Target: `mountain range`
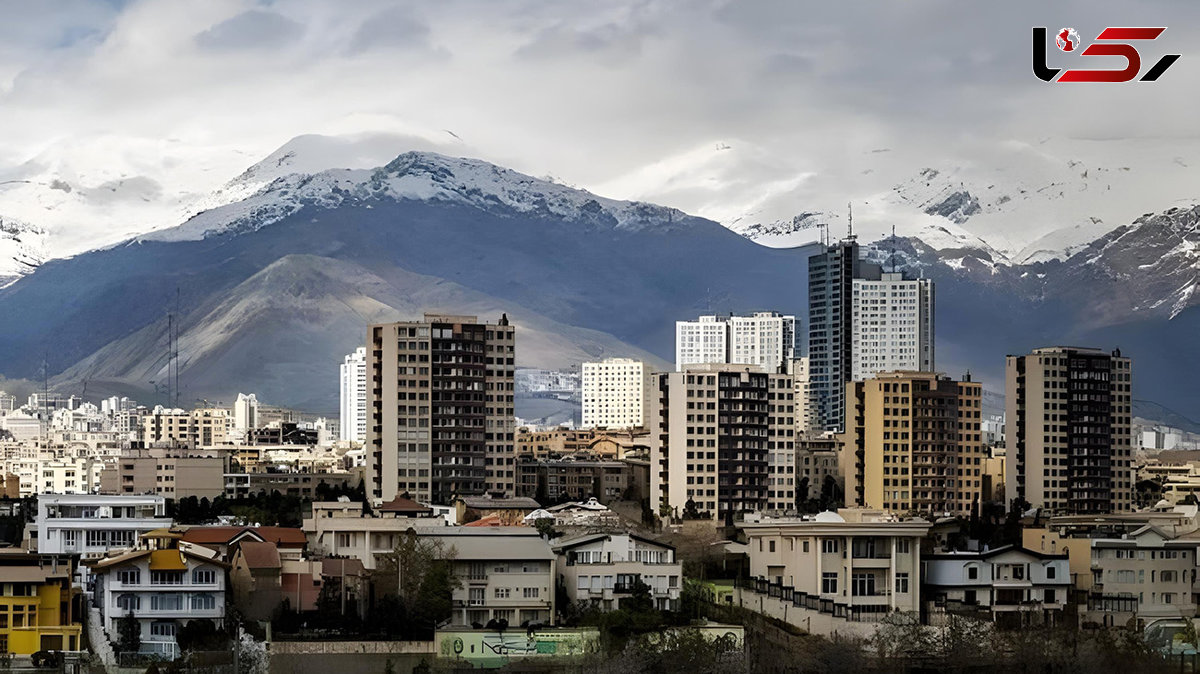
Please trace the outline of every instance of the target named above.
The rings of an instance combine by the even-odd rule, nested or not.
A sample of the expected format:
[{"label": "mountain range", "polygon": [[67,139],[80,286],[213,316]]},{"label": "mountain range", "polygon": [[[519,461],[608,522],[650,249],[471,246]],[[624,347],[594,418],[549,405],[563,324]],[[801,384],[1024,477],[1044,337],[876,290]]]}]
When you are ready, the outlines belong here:
[{"label": "mountain range", "polygon": [[[798,210],[794,217],[772,221],[718,223],[653,203],[616,200],[486,163],[423,151],[407,151],[372,169],[362,165],[375,157],[362,148],[306,136],[280,149],[213,193],[190,201],[182,224],[142,232],[105,248],[56,259],[42,248],[47,230],[35,221],[0,215],[0,251],[9,255],[11,284],[0,290],[0,316],[15,317],[0,335],[0,375],[11,378],[36,378],[45,359],[56,382],[148,397],[166,381],[168,312],[177,333],[183,399],[226,399],[240,391],[256,391],[263,400],[321,411],[336,409],[336,364],[365,338],[366,323],[415,316],[426,310],[472,313],[491,321],[506,312],[518,327],[518,366],[564,368],[588,358],[631,355],[665,367],[672,356],[673,321],[703,313],[770,309],[805,315],[807,258],[821,228],[838,237],[845,220],[828,209]],[[994,235],[995,224],[1054,206],[1081,183],[1096,191],[1108,170],[1075,166],[1076,182],[1060,181],[1061,198],[1022,182],[976,184],[964,173],[922,167],[856,214],[856,232],[877,261],[937,280],[938,368],[954,374],[970,369],[992,390],[1002,391],[1003,355],[1045,345],[1069,343],[1121,349],[1135,359],[1135,395],[1192,420],[1200,416],[1200,396],[1190,384],[1200,371],[1192,350],[1200,327],[1200,231],[1197,205],[1171,203],[1124,222],[1081,214],[1063,227]],[[886,211],[894,213],[895,235],[877,226]]]}]

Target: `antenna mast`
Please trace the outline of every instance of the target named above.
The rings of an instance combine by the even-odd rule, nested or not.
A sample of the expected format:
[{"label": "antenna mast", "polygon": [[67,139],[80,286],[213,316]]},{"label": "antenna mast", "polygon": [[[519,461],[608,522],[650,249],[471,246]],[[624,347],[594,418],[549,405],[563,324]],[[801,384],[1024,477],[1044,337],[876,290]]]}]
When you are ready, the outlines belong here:
[{"label": "antenna mast", "polygon": [[848,239],[854,239],[853,228],[853,220],[852,205],[849,201],[847,205],[848,209]]},{"label": "antenna mast", "polygon": [[896,243],[895,241],[896,237],[895,232],[895,224],[892,225],[891,242],[890,240],[891,246],[890,258],[891,260],[891,272],[894,273],[896,269],[895,264]]}]

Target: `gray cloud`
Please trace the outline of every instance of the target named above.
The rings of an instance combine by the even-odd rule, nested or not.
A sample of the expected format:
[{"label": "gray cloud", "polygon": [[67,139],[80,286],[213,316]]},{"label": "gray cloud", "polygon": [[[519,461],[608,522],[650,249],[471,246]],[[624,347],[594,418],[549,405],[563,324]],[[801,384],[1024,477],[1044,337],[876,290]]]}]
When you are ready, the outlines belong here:
[{"label": "gray cloud", "polygon": [[238,49],[278,47],[296,40],[303,32],[303,25],[278,13],[255,9],[239,14],[218,24],[196,36],[196,43],[201,47],[209,49]]}]

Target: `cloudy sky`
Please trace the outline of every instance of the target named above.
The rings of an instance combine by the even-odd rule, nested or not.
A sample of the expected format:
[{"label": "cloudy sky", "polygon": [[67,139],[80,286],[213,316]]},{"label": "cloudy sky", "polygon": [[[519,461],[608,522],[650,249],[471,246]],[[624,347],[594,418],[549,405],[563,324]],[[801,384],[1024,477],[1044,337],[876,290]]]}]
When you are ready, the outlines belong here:
[{"label": "cloudy sky", "polygon": [[[835,192],[861,178],[863,165],[890,150],[899,173],[941,161],[977,161],[1005,143],[1032,144],[1047,138],[1132,139],[1153,148],[1196,142],[1200,71],[1200,6],[1182,2],[972,2],[936,0],[905,2],[804,2],[796,0],[551,2],[527,0],[443,0],[423,3],[370,0],[189,1],[3,0],[0,8],[0,179],[29,180],[26,192],[0,192],[0,217],[19,199],[21,217],[35,219],[62,195],[34,191],[57,175],[80,191],[124,179],[129,201],[165,203],[213,190],[298,134],[391,134],[392,143],[480,157],[535,175],[546,175],[614,197],[650,198],[725,221],[753,212],[773,196],[794,194],[798,186]],[[1165,36],[1143,50],[1148,62],[1166,51],[1184,56],[1157,84],[1054,85],[1035,80],[1030,71],[1030,28],[1073,26],[1088,40],[1107,25],[1168,26]],[[112,218],[162,220],[165,211],[88,204]],[[137,221],[111,225],[141,230],[175,223]]]}]

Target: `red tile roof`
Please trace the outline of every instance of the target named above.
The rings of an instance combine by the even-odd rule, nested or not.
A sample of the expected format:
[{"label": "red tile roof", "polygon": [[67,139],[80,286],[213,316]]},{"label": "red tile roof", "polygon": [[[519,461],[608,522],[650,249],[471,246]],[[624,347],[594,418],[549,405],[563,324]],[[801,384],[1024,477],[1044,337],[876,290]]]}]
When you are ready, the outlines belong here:
[{"label": "red tile roof", "polygon": [[281,569],[281,562],[277,546],[271,542],[244,541],[238,544],[241,553],[249,569]]},{"label": "red tile roof", "polygon": [[421,514],[431,514],[433,510],[431,507],[423,505],[405,497],[401,496],[396,496],[393,500],[383,504],[378,508],[382,512],[391,512]]},{"label": "red tile roof", "polygon": [[303,547],[308,543],[303,530],[296,528],[268,526],[256,527],[221,526],[197,526],[188,528],[183,534],[183,540],[196,544],[209,546],[222,545],[228,545],[245,532],[250,532],[252,540],[256,537],[265,541],[274,543],[281,547]]}]

